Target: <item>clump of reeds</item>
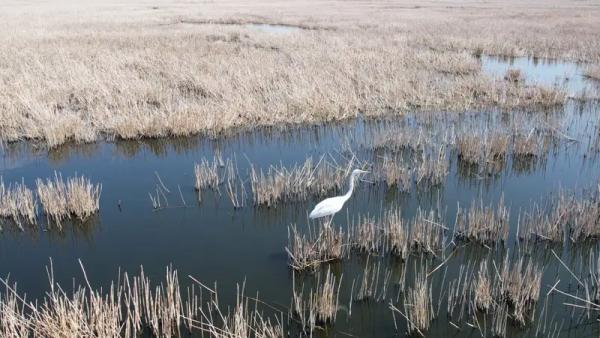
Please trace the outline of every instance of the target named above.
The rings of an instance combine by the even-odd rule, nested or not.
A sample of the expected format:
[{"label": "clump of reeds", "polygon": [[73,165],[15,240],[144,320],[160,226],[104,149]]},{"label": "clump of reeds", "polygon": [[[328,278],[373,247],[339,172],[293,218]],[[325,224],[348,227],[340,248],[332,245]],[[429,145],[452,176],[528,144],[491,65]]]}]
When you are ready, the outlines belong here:
[{"label": "clump of reeds", "polygon": [[352,247],[361,252],[374,253],[380,253],[383,249],[383,230],[377,222],[375,217],[367,215],[358,215],[358,221],[350,225],[349,236],[351,240]]},{"label": "clump of reeds", "polygon": [[480,266],[474,286],[474,300],[476,308],[482,311],[486,312],[492,307],[493,303],[493,299],[492,284],[490,280],[487,263],[483,260],[480,264]]},{"label": "clump of reeds", "polygon": [[595,239],[600,238],[600,186],[598,192],[595,196],[592,197],[575,200],[570,208],[571,218],[571,223],[570,236],[573,241],[582,241],[588,239]]},{"label": "clump of reeds", "polygon": [[48,178],[45,182],[39,178],[36,181],[38,195],[41,202],[44,213],[60,227],[62,220],[74,216],[84,221],[99,210],[99,203],[101,188],[101,184],[94,184],[88,179],[82,176],[71,177],[64,181],[61,174],[55,172],[54,180]]},{"label": "clump of reeds", "polygon": [[339,190],[343,185],[349,173],[352,168],[353,160],[342,166],[330,163],[323,156],[315,166],[311,157],[309,158],[301,165],[296,165],[291,168],[287,168],[282,165],[278,166],[271,166],[266,172],[258,171],[252,166],[250,181],[253,198],[255,205],[273,206],[279,202],[304,200],[310,195],[321,195],[333,191]]},{"label": "clump of reeds", "polygon": [[52,265],[47,269],[50,283],[50,289],[43,299],[33,302],[28,302],[18,294],[16,286],[11,286],[4,280],[0,280],[7,289],[0,297],[0,335],[8,337],[136,337],[148,333],[155,337],[166,337],[181,336],[183,327],[209,334],[212,337],[224,338],[239,337],[266,338],[283,337],[283,326],[276,317],[273,325],[269,318],[265,318],[258,310],[258,299],[252,310],[249,305],[249,297],[245,297],[243,289],[238,286],[237,301],[233,313],[220,309],[216,289],[210,289],[191,277],[193,281],[199,284],[210,293],[210,298],[205,305],[201,304],[194,287],[188,289],[187,298],[182,298],[177,271],[167,267],[165,279],[160,285],[154,285],[144,273],[143,267],[139,275],[131,277],[125,273],[106,290],[92,289],[84,269],[85,286],[74,286],[73,292],[67,293],[55,280]]},{"label": "clump of reeds", "polygon": [[459,159],[463,161],[472,165],[477,165],[480,161],[482,143],[480,137],[475,135],[462,135],[457,138],[456,143],[457,150]]},{"label": "clump of reeds", "polygon": [[508,238],[509,226],[509,211],[504,205],[504,199],[502,196],[496,208],[491,205],[485,207],[482,200],[478,205],[474,200],[467,212],[458,207],[455,226],[455,234],[457,238],[464,240],[478,242],[487,245],[501,242],[505,242]]},{"label": "clump of reeds", "polygon": [[502,282],[500,290],[500,294],[507,302],[511,306],[512,312],[511,318],[519,325],[525,325],[527,321],[533,314],[533,308],[539,297],[541,285],[542,269],[537,266],[530,260],[526,262],[522,256],[515,263],[510,264],[507,257],[501,272],[501,278]]},{"label": "clump of reeds", "polygon": [[319,227],[318,231],[309,229],[308,235],[301,235],[297,230],[295,224],[288,227],[288,245],[285,249],[288,255],[289,261],[289,265],[295,270],[313,269],[323,263],[341,259],[345,252],[344,234],[341,229],[335,230],[331,227]]},{"label": "clump of reeds", "polygon": [[392,209],[389,209],[384,212],[383,223],[383,230],[385,239],[387,243],[386,245],[392,254],[403,259],[407,258],[410,249],[408,240],[409,238],[408,227],[408,223],[403,220],[401,216],[401,212],[399,208]]},{"label": "clump of reeds", "polygon": [[504,134],[498,133],[493,133],[488,136],[490,137],[485,137],[483,147],[483,159],[485,163],[487,170],[493,172],[499,172],[504,164],[510,141],[509,136]]},{"label": "clump of reeds", "polygon": [[27,187],[24,183],[25,182],[10,184],[6,187],[3,180],[0,176],[0,218],[10,219],[21,228],[23,223],[35,224],[36,220],[37,204],[32,190]]},{"label": "clump of reeds", "polygon": [[562,242],[565,237],[565,228],[568,226],[572,211],[572,209],[575,205],[574,200],[561,193],[559,197],[554,200],[544,207],[536,203],[530,209],[519,216],[518,229],[518,235],[520,240],[527,241],[531,240],[536,241],[546,241],[556,243]]},{"label": "clump of reeds", "polygon": [[528,159],[539,157],[545,152],[546,145],[542,137],[531,132],[527,135],[519,135],[515,136],[513,143],[513,156],[523,159]]},{"label": "clump of reeds", "polygon": [[388,151],[392,153],[407,152],[415,152],[420,150],[427,144],[429,140],[421,128],[406,128],[399,125],[395,124],[390,126],[386,126],[384,130],[379,130],[370,137],[368,146],[374,150]]},{"label": "clump of reeds", "polygon": [[[282,320],[274,316],[273,320],[263,315],[259,309],[259,304],[264,304],[259,299],[245,296],[245,282],[241,286],[237,284],[236,302],[233,309],[222,309],[219,304],[219,296],[216,290],[207,287],[195,280],[202,287],[210,293],[210,298],[205,305],[199,305],[195,302],[197,311],[190,316],[186,316],[183,318],[189,321],[188,328],[199,330],[202,336],[207,333],[210,337],[221,338],[233,338],[237,337],[260,338],[277,338],[284,337],[284,330]],[[189,295],[186,304],[191,303]],[[215,316],[215,313],[220,315]]]},{"label": "clump of reeds", "polygon": [[432,289],[429,281],[427,278],[425,271],[418,272],[413,286],[408,288],[408,290],[404,293],[403,312],[392,304],[390,302],[390,307],[393,313],[399,313],[407,320],[409,334],[413,334],[417,333],[424,337],[424,332],[428,331],[431,321],[435,318],[435,313],[433,309],[432,298]]},{"label": "clump of reeds", "polygon": [[444,146],[441,146],[436,152],[426,155],[425,151],[422,156],[421,162],[416,171],[416,180],[417,184],[428,184],[434,186],[441,185],[445,180],[448,174],[449,165]]},{"label": "clump of reeds", "polygon": [[338,281],[328,267],[324,277],[320,274],[317,275],[316,287],[313,291],[312,287],[305,298],[304,294],[304,286],[301,287],[301,291],[297,292],[295,285],[295,278],[294,281],[292,303],[293,313],[301,324],[304,330],[311,332],[318,326],[335,322],[339,308],[338,304],[340,287],[342,276]]},{"label": "clump of reeds", "polygon": [[412,252],[419,253],[429,253],[434,254],[442,249],[442,238],[443,232],[446,227],[442,224],[434,211],[432,209],[428,214],[419,209],[418,208],[416,215],[410,222],[410,229],[408,239],[408,246]]},{"label": "clump of reeds", "polygon": [[382,164],[378,167],[378,176],[385,182],[388,187],[396,187],[399,191],[406,192],[410,190],[412,183],[413,170],[409,167],[403,164],[404,161],[400,159],[392,159],[385,157]]},{"label": "clump of reeds", "polygon": [[516,84],[522,83],[524,81],[524,77],[519,69],[512,68],[507,70],[504,76],[504,80],[505,80],[511,83]]},{"label": "clump of reeds", "polygon": [[194,166],[195,182],[195,188],[197,191],[201,191],[201,189],[208,188],[215,190],[217,190],[221,181],[219,173],[219,163],[216,156],[211,163],[207,159],[203,158],[200,163],[196,163]]}]

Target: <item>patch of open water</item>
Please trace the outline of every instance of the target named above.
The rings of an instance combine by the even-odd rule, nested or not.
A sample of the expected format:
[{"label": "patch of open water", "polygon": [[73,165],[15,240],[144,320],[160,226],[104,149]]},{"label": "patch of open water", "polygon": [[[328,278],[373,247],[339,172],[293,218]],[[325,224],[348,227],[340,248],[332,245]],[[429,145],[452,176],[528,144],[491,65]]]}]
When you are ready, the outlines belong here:
[{"label": "patch of open water", "polygon": [[525,57],[503,57],[482,55],[480,58],[483,72],[497,78],[503,78],[509,69],[519,69],[527,84],[537,84],[550,87],[557,86],[565,89],[569,95],[575,95],[580,94],[585,91],[589,91],[597,88],[598,84],[593,81],[583,76],[584,69],[584,65],[573,62],[549,59]]},{"label": "patch of open water", "polygon": [[[302,231],[307,227],[307,212],[321,199],[317,197],[269,208],[248,206],[235,210],[224,192],[205,191],[199,203],[194,187],[194,164],[219,152],[225,157],[237,157],[238,172],[247,173],[250,167],[249,161],[261,169],[280,163],[287,166],[302,162],[309,156],[316,158],[327,153],[338,153],[349,144],[356,146],[356,156],[370,158],[371,152],[359,146],[392,125],[432,128],[440,135],[486,127],[505,129],[510,116],[497,112],[465,114],[455,118],[403,119],[377,122],[361,120],[329,126],[306,127],[286,132],[258,131],[227,138],[212,140],[200,137],[165,140],[140,140],[65,146],[47,153],[32,151],[27,144],[9,145],[2,150],[3,165],[0,172],[5,182],[24,181],[29,187],[35,187],[35,178],[51,177],[56,169],[65,175],[84,174],[103,186],[100,213],[83,224],[68,225],[62,232],[34,227],[22,233],[6,225],[0,236],[0,275],[18,282],[19,290],[27,293],[29,300],[43,296],[48,284],[44,266],[52,259],[57,282],[68,289],[74,277],[83,284],[78,258],[84,263],[88,277],[94,287],[105,286],[118,276],[118,270],[136,273],[143,264],[145,273],[154,281],[163,280],[165,266],[171,264],[178,270],[183,288],[192,282],[183,276],[190,275],[209,285],[218,282],[222,304],[234,304],[235,284],[246,280],[247,295],[259,294],[260,300],[288,307],[292,293],[292,276],[284,249],[287,244],[288,225],[295,222]],[[589,151],[598,130],[598,108],[571,103],[558,117],[562,132],[580,141],[576,143],[563,141],[549,153],[544,163],[525,170],[507,164],[504,170],[490,178],[465,175],[450,151],[450,173],[442,186],[417,189],[405,194],[379,185],[361,183],[343,210],[336,216],[335,223],[344,227],[359,213],[379,214],[383,209],[399,206],[406,218],[412,217],[419,207],[425,210],[440,204],[446,224],[452,227],[458,203],[463,206],[480,199],[485,203],[498,201],[502,195],[511,210],[509,242],[497,252],[514,254],[518,211],[562,189],[579,191],[596,185],[600,176],[600,166],[597,156]],[[347,312],[353,280],[358,284],[366,261],[365,255],[352,254],[350,259],[331,265],[334,272],[343,277],[340,299],[343,308],[334,324],[314,335],[321,337],[341,336],[343,332],[362,337],[389,337],[397,333],[388,303],[396,298],[398,290],[393,282],[385,302],[353,301],[351,317]],[[550,318],[564,323],[560,336],[599,335],[600,322],[577,323],[563,303],[565,299],[554,295],[550,300]],[[433,336],[471,336],[478,333],[466,327],[458,332],[449,324],[444,313],[447,296],[442,278],[437,278],[433,286],[434,304],[440,299],[441,309],[429,332]],[[156,186],[156,171],[173,192],[180,186],[188,207],[153,210],[148,195]],[[459,247],[444,272],[445,283],[458,275],[460,264],[478,260],[491,254],[485,247],[472,244]],[[537,252],[546,266],[542,283],[542,295],[560,278],[563,289],[574,287],[572,279],[545,249]],[[587,249],[559,246],[554,249],[575,265],[586,263],[574,251],[587,256]],[[533,336],[537,327],[535,322],[521,330],[509,325],[508,336]],[[383,262],[393,269],[401,269],[402,262],[384,257]],[[406,329],[405,321],[398,318],[398,333],[403,334]],[[409,261],[408,280],[414,273],[416,261]],[[179,196],[172,195],[171,205],[178,205]],[[540,318],[541,300],[536,307],[536,319]],[[590,247],[598,253],[598,244],[594,242]],[[301,274],[297,279],[311,279],[307,274]],[[436,266],[441,262],[435,259],[429,266]]]}]

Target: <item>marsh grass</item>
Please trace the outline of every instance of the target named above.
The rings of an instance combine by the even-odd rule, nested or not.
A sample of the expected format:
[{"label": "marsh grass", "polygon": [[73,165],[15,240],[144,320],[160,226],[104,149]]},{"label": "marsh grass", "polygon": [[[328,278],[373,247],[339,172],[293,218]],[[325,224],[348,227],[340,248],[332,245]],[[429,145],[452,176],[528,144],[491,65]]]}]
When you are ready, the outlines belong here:
[{"label": "marsh grass", "polygon": [[[391,8],[380,0],[367,8],[359,4],[336,1],[330,6],[312,0],[292,9],[275,0],[271,5],[281,10],[275,19],[269,6],[248,5],[243,14],[231,12],[240,5],[235,1],[197,5],[185,4],[170,11],[129,11],[127,6],[85,3],[74,8],[65,1],[41,7],[29,16],[17,5],[1,13],[5,29],[22,26],[3,41],[5,47],[0,57],[6,71],[0,110],[0,138],[7,140],[38,140],[52,147],[69,142],[89,142],[104,138],[139,139],[203,134],[213,136],[248,128],[321,123],[365,116],[401,115],[410,110],[427,111],[462,111],[495,106],[509,109],[563,104],[564,95],[560,89],[515,85],[508,81],[488,78],[474,55],[518,55],[598,62],[597,24],[589,13],[591,7],[559,0],[560,6],[550,9],[535,5],[501,6],[495,3],[484,16],[475,2],[443,14],[436,4],[419,5],[419,16],[401,6]],[[276,23],[297,27],[311,27],[283,37],[253,31],[244,25],[248,23]],[[556,31],[556,22],[578,29]],[[53,10],[60,10],[64,14],[57,18]],[[201,18],[191,8],[200,9]],[[99,50],[113,53],[97,55]],[[472,31],[481,32],[474,38]]]},{"label": "marsh grass", "polygon": [[258,171],[252,166],[251,170],[250,181],[251,188],[254,204],[258,206],[262,205],[270,207],[282,202],[290,202],[304,200],[312,195],[321,196],[327,193],[339,191],[345,183],[351,170],[355,164],[354,157],[345,163],[338,164],[328,161],[324,154],[315,165],[311,157],[307,158],[303,164],[287,168],[283,165],[275,166],[271,166],[266,172]]},{"label": "marsh grass", "polygon": [[455,236],[461,240],[477,242],[486,245],[492,245],[506,242],[508,238],[509,228],[509,211],[504,205],[504,198],[502,197],[496,206],[490,205],[484,206],[482,200],[477,204],[474,200],[467,212],[458,207],[455,225]]},{"label": "marsh grass", "polygon": [[416,181],[417,185],[439,186],[444,183],[449,171],[449,163],[446,154],[445,148],[442,144],[438,150],[434,150],[430,153],[423,152],[421,162],[416,171]]},{"label": "marsh grass", "polygon": [[91,181],[83,176],[77,176],[68,178],[66,182],[62,179],[62,174],[55,172],[54,179],[46,179],[46,182],[41,179],[36,179],[37,191],[44,213],[60,228],[62,227],[61,223],[65,218],[76,217],[81,221],[85,221],[90,216],[98,212],[101,189],[101,185],[91,183]]},{"label": "marsh grass", "polygon": [[334,323],[337,317],[337,313],[339,308],[339,295],[342,276],[338,280],[328,268],[324,274],[318,274],[316,277],[316,283],[315,287],[309,290],[307,296],[304,295],[304,285],[300,286],[300,291],[297,291],[294,278],[292,304],[293,314],[301,325],[303,330],[312,333],[316,328],[320,328],[325,325]]},{"label": "marsh grass", "polygon": [[423,337],[425,332],[429,329],[431,322],[435,317],[435,313],[433,305],[431,282],[428,280],[425,269],[416,272],[414,284],[404,291],[403,298],[402,311],[390,302],[390,308],[393,313],[397,313],[406,319],[409,334],[418,334]]},{"label": "marsh grass", "polygon": [[244,287],[238,285],[236,305],[232,312],[220,308],[216,291],[205,286],[192,277],[193,281],[201,285],[201,289],[209,292],[209,298],[204,305],[201,295],[197,295],[195,286],[187,289],[187,298],[183,298],[177,271],[167,266],[164,280],[159,284],[155,284],[145,275],[143,267],[138,275],[131,276],[124,273],[106,289],[93,289],[82,266],[86,285],[74,285],[72,291],[68,292],[55,282],[52,264],[47,270],[50,284],[50,288],[43,298],[35,302],[26,301],[24,297],[18,294],[17,287],[2,280],[6,290],[0,297],[0,333],[7,337],[136,337],[148,333],[155,337],[166,337],[181,336],[185,326],[190,332],[197,331],[219,338],[232,337],[274,338],[283,336],[282,322],[277,318],[265,318],[258,309],[259,301],[255,299],[254,307],[250,307],[250,297],[244,296]]},{"label": "marsh grass", "polygon": [[364,266],[358,289],[356,295],[351,298],[360,301],[365,301],[370,300],[378,302],[386,301],[387,293],[389,288],[392,272],[384,266],[383,268],[381,265],[381,260],[379,260],[375,263],[369,261],[372,256],[368,256]]},{"label": "marsh grass", "polygon": [[526,261],[524,257],[517,258],[515,262],[509,264],[508,255],[500,272],[502,281],[500,294],[511,308],[511,318],[517,325],[524,326],[533,318],[535,305],[539,298],[541,285],[542,269],[531,260]]},{"label": "marsh grass", "polygon": [[309,228],[308,234],[300,234],[293,223],[288,229],[288,244],[285,249],[288,255],[288,264],[295,270],[299,270],[314,269],[324,263],[341,259],[346,253],[347,240],[341,228],[337,230],[329,227],[319,227]]},{"label": "marsh grass", "polygon": [[439,216],[435,210],[430,210],[428,213],[423,211],[419,208],[415,216],[410,221],[410,229],[408,239],[408,246],[413,253],[424,254],[431,254],[435,256],[443,247],[442,239],[443,233],[446,228],[442,223]]},{"label": "marsh grass", "polygon": [[385,157],[381,165],[378,167],[376,175],[380,177],[386,184],[390,188],[396,188],[402,192],[409,192],[412,186],[413,178],[413,169],[401,158],[391,158]]},{"label": "marsh grass", "polygon": [[36,224],[37,203],[34,197],[33,191],[27,187],[23,181],[20,183],[12,183],[6,186],[1,176],[0,179],[0,218],[10,219],[21,229],[23,229],[23,224]]}]

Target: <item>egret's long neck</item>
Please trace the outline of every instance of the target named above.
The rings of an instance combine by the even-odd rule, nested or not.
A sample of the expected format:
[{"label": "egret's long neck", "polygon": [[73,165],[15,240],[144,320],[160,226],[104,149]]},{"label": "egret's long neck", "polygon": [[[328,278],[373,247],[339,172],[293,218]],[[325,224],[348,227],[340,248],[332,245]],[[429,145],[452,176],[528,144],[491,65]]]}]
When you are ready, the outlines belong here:
[{"label": "egret's long neck", "polygon": [[347,200],[351,197],[354,187],[355,176],[353,173],[350,177],[349,185],[349,189],[345,195],[344,196],[345,200]]}]

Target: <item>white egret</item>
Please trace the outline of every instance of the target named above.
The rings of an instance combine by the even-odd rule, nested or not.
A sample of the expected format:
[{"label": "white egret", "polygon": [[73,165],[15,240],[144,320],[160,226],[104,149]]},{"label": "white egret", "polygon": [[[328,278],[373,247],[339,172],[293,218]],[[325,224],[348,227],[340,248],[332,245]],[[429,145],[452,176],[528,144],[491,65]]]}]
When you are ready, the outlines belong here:
[{"label": "white egret", "polygon": [[355,183],[355,179],[358,175],[368,173],[368,172],[364,170],[354,169],[350,176],[349,189],[345,195],[328,198],[322,201],[316,205],[309,215],[310,219],[321,218],[327,216],[332,216],[327,224],[328,228],[334,216],[334,215],[342,209],[346,201],[351,197],[354,187]]}]

